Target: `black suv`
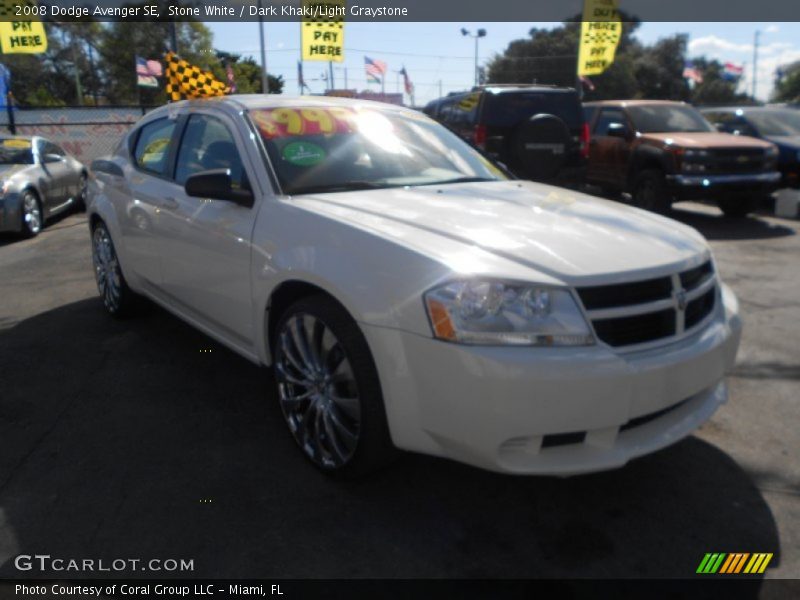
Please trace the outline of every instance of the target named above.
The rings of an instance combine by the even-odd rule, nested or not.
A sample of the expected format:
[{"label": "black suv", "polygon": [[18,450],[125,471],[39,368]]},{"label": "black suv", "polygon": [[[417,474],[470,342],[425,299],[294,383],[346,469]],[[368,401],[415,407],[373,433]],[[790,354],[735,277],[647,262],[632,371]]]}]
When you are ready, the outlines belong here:
[{"label": "black suv", "polygon": [[575,89],[542,85],[521,85],[490,85],[473,88],[470,92],[455,93],[431,102],[424,108],[424,112],[504,165],[517,176],[542,181],[583,182],[589,147],[589,132],[586,126],[579,96]]}]

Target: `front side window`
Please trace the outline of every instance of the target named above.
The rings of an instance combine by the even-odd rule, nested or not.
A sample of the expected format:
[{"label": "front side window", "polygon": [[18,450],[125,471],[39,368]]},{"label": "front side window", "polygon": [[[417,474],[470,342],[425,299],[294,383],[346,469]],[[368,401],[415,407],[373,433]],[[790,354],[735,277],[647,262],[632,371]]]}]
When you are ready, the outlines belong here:
[{"label": "front side window", "polygon": [[608,135],[608,128],[612,123],[616,123],[626,125],[626,120],[623,111],[617,108],[604,108],[601,111],[594,130],[594,135],[599,136],[604,136]]},{"label": "front side window", "polygon": [[421,114],[368,107],[298,107],[254,110],[249,113],[264,142],[268,154],[284,192],[290,194],[337,192],[352,190],[440,184],[470,181],[493,181],[507,179],[501,171],[450,131]]},{"label": "front side window", "polygon": [[697,132],[712,132],[716,129],[693,107],[681,105],[655,104],[653,105],[643,105],[629,106],[628,110],[637,130],[643,133]]},{"label": "front side window", "polygon": [[247,188],[247,183],[242,161],[231,132],[219,119],[205,115],[192,115],[189,120],[184,133],[179,150],[175,174],[176,183],[183,185],[189,176],[202,171],[217,169],[229,169],[233,188]]},{"label": "front side window", "polygon": [[175,121],[167,119],[161,119],[143,126],[138,137],[134,153],[134,159],[137,166],[146,171],[161,175],[166,175],[169,145],[176,125]]}]

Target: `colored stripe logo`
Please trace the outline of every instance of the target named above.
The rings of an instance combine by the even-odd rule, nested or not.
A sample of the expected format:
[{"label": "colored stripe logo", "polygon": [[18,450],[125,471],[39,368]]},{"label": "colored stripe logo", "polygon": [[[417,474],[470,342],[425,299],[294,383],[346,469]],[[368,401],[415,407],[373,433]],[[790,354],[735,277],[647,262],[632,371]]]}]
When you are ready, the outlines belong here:
[{"label": "colored stripe logo", "polygon": [[702,574],[760,574],[764,573],[773,556],[773,553],[706,553],[695,573]]}]

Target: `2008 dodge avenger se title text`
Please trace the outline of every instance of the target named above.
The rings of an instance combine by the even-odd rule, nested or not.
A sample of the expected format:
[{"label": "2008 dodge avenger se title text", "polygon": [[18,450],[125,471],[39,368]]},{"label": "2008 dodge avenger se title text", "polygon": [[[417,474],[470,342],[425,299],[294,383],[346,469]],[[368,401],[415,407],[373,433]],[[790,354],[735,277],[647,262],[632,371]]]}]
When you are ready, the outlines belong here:
[{"label": "2008 dodge avenger se title text", "polygon": [[399,448],[447,457],[491,470],[521,474],[574,474],[618,467],[633,458],[674,443],[704,423],[727,397],[722,376],[734,361],[741,329],[736,298],[719,278],[708,244],[696,231],[663,217],[575,192],[513,179],[471,147],[419,112],[369,102],[317,97],[232,96],[173,104],[151,112],[124,138],[113,155],[94,163],[88,205],[96,279],[107,310],[116,316],[131,312],[142,295],[148,297],[252,361],[273,367],[279,400],[286,423],[302,451],[315,465],[330,473],[357,475],[384,464]]}]

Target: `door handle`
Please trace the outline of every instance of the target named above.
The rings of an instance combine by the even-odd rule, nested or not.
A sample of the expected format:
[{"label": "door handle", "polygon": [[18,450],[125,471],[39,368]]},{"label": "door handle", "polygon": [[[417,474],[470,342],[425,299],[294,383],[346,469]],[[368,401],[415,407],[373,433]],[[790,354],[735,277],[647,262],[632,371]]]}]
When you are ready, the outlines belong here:
[{"label": "door handle", "polygon": [[165,197],[160,204],[161,208],[168,209],[176,209],[179,205],[178,201],[173,197]]}]

